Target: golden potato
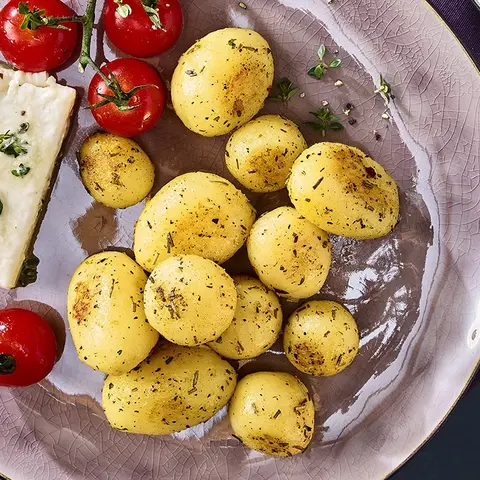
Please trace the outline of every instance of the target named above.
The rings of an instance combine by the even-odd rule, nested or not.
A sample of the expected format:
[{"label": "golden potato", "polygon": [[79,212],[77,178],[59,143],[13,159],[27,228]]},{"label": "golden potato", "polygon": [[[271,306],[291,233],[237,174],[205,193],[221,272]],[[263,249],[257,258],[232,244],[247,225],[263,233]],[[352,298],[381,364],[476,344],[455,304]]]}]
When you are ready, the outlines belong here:
[{"label": "golden potato", "polygon": [[229,409],[229,417],[235,435],[248,447],[265,454],[284,457],[302,453],[308,446],[313,436],[315,411],[313,402],[305,385],[296,377],[287,373],[271,372],[259,372],[248,375],[240,380],[231,401]]},{"label": "golden potato", "polygon": [[293,207],[280,207],[262,216],[254,225],[247,241],[248,257],[258,276],[263,283],[270,288],[274,289],[277,294],[292,300],[306,298],[315,294],[321,289],[327,277],[331,263],[331,246],[327,234],[304,218]]},{"label": "golden potato", "polygon": [[246,276],[233,277],[237,293],[237,305],[234,318],[231,324],[218,339],[208,345],[219,354],[226,358],[237,360],[255,358],[268,350],[276,341],[281,331],[283,316],[280,303],[275,293],[264,286],[259,280]]},{"label": "golden potato", "polygon": [[225,179],[211,173],[194,172],[179,176],[163,187],[145,207],[135,227],[134,248],[136,259],[145,270],[152,271],[157,264],[171,255],[182,254],[194,254],[222,263],[232,257],[245,242],[256,216],[255,211],[244,194]]},{"label": "golden potato", "polygon": [[300,213],[317,226],[330,233],[361,239],[369,239],[381,237],[391,232],[397,223],[399,215],[399,198],[396,183],[383,167],[357,148],[337,143],[324,142],[315,145],[306,150],[295,162],[287,185],[291,201]]},{"label": "golden potato", "polygon": [[145,287],[144,302],[146,315],[150,324],[168,340],[179,345],[192,346],[203,344],[216,339],[228,328],[233,319],[237,302],[237,295],[233,279],[219,266],[212,261],[194,255],[173,256],[158,264],[151,274]]},{"label": "golden potato", "polygon": [[124,253],[109,251],[91,256],[81,263],[73,275],[68,290],[68,320],[73,341],[80,359],[94,369],[105,373],[120,374],[130,370],[146,358],[159,339],[158,332],[147,323],[143,305],[143,295],[147,278],[143,270],[129,257]]},{"label": "golden potato", "polygon": [[95,200],[107,206],[115,208],[124,208],[134,205],[144,199],[153,187],[155,173],[153,165],[148,156],[135,141],[107,133],[96,133],[88,138],[83,144],[80,150],[79,157],[80,171],[83,183],[85,187]]},{"label": "golden potato", "polygon": [[318,376],[330,376],[339,373],[351,364],[358,352],[359,346],[359,333],[355,320],[348,310],[336,302],[330,301],[310,301],[297,309],[290,317],[284,331],[284,349],[288,359],[296,368],[305,373]]},{"label": "golden potato", "polygon": [[226,148],[226,164],[231,174],[245,187],[255,192],[274,192],[284,188],[292,166],[297,157],[306,149],[307,145],[303,136],[296,125],[291,121],[278,115],[265,115],[251,121],[232,134]]},{"label": "golden potato", "polygon": [[119,376],[109,375],[105,381],[102,394],[102,404],[111,426],[117,429],[134,433],[153,435],[165,435],[180,431],[206,421],[227,404],[233,393],[236,385],[236,373],[227,361],[221,359],[217,354],[207,347],[188,348],[161,342],[149,357],[134,370]]},{"label": "golden potato", "polygon": [[228,28],[210,33],[199,40],[183,54],[173,75],[171,87],[172,100],[175,111],[187,128],[204,136],[210,137],[226,134],[247,122],[256,115],[263,106],[272,86],[274,75],[273,57],[267,41],[255,31],[239,28]]}]

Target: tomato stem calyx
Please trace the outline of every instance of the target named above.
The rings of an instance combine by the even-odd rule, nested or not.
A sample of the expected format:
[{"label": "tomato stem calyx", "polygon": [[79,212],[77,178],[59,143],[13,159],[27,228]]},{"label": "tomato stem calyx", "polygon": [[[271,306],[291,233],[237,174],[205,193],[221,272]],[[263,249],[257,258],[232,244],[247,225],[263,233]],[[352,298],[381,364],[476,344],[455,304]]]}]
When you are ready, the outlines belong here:
[{"label": "tomato stem calyx", "polygon": [[16,362],[15,358],[11,355],[7,354],[0,354],[0,375],[5,375],[14,373],[14,372],[16,368]]},{"label": "tomato stem calyx", "polygon": [[62,24],[66,22],[83,22],[83,16],[59,17],[49,17],[45,16],[46,10],[41,10],[35,7],[30,11],[28,4],[20,1],[18,8],[19,13],[25,16],[20,27],[23,30],[27,29],[34,31],[41,27],[48,27],[66,30],[70,30],[68,27]]}]

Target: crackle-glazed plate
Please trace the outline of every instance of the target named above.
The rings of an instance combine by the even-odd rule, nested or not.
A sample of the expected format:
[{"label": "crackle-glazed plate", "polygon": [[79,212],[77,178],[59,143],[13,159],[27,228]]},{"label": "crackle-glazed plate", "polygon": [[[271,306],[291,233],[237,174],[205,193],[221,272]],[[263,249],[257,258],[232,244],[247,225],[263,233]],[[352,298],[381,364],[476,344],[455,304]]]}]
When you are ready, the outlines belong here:
[{"label": "crackle-glazed plate", "polygon": [[[354,313],[361,331],[361,351],[352,366],[335,378],[302,378],[310,387],[317,405],[316,421],[318,426],[312,445],[304,454],[288,459],[268,458],[244,448],[233,438],[224,410],[208,423],[175,436],[159,438],[132,435],[110,429],[98,403],[103,376],[78,361],[65,321],[67,285],[73,270],[88,255],[113,246],[131,249],[133,226],[143,206],[117,211],[95,204],[80,182],[75,154],[84,139],[98,128],[86,106],[85,89],[93,72],[80,75],[73,64],[55,74],[78,90],[79,100],[57,178],[33,251],[41,260],[37,283],[14,291],[0,290],[0,307],[19,305],[38,310],[53,323],[61,339],[62,356],[46,382],[26,389],[0,389],[0,472],[15,480],[106,479],[125,480],[178,479],[303,479],[374,480],[387,476],[413,453],[443,421],[471,378],[480,356],[480,75],[455,38],[434,12],[420,0],[334,0],[246,0],[246,10],[235,0],[183,0],[187,27],[175,49],[151,61],[168,81],[180,54],[203,34],[229,25],[254,28],[269,40],[276,60],[276,77],[288,76],[306,94],[293,98],[287,107],[268,101],[264,112],[282,114],[302,125],[324,99],[342,118],[346,131],[329,133],[325,140],[345,142],[362,148],[380,162],[398,181],[401,197],[401,222],[392,234],[379,240],[359,242],[334,237],[334,264],[320,298],[338,299]],[[226,138],[208,139],[192,134],[169,109],[153,131],[137,139],[157,165],[157,189],[180,173],[195,170],[213,171],[230,178],[222,160]],[[342,68],[330,71],[321,83],[306,75],[322,42],[342,60]],[[240,375],[263,368],[293,371],[277,346],[254,362],[238,365]],[[391,85],[395,96],[391,109],[392,121],[383,120],[384,102],[372,92],[381,72]],[[288,202],[287,194],[249,195],[260,213]],[[121,55],[104,38],[101,26],[95,44],[99,61]],[[243,250],[226,266],[231,273],[250,271]],[[301,125],[309,144],[323,140],[320,135]],[[355,107],[349,118],[340,113],[347,102]],[[81,14],[86,4],[72,0],[72,7]],[[338,78],[345,83],[340,88],[333,85]],[[285,303],[286,313],[295,307]],[[358,120],[350,126],[348,118]]]}]

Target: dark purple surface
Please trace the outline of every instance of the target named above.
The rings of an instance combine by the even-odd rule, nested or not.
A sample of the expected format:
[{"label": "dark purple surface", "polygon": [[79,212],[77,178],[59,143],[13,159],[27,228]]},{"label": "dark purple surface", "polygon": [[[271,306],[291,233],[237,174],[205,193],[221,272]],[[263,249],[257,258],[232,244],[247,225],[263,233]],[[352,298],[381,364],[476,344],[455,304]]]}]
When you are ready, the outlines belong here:
[{"label": "dark purple surface", "polygon": [[480,67],[480,10],[476,5],[474,0],[428,0],[429,2],[443,18],[465,47],[477,64]]}]

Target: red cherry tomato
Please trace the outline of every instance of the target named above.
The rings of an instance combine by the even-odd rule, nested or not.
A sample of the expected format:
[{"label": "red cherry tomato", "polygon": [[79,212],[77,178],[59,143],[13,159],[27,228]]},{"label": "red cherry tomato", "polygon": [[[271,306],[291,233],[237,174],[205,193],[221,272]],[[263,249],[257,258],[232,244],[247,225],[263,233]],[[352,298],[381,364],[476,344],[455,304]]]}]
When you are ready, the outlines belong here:
[{"label": "red cherry tomato", "polygon": [[0,50],[3,54],[6,61],[21,70],[31,72],[47,71],[56,68],[68,60],[74,51],[78,38],[78,25],[74,22],[61,23],[69,30],[47,26],[40,26],[35,29],[21,27],[26,15],[19,13],[19,3],[27,4],[30,12],[34,12],[35,9],[46,12],[41,16],[56,17],[70,17],[75,14],[71,9],[59,0],[12,0],[0,11]]},{"label": "red cherry tomato", "polygon": [[[119,4],[118,0],[106,0],[103,15],[105,30],[108,37],[117,48],[130,55],[138,57],[151,57],[162,53],[171,48],[177,40],[182,30],[183,22],[182,8],[178,0],[139,0],[124,0]],[[161,27],[157,27],[145,10],[144,5],[148,6],[156,4],[153,10],[157,12]]]},{"label": "red cherry tomato", "polygon": [[52,371],[56,358],[56,337],[48,322],[38,315],[28,310],[18,308],[0,311],[0,386],[26,386],[31,385],[43,379]]},{"label": "red cherry tomato", "polygon": [[[152,128],[160,118],[164,110],[166,101],[166,90],[161,78],[155,69],[144,61],[129,58],[115,59],[101,68],[102,72],[106,75],[114,74],[123,92],[127,93],[136,87],[144,85],[152,85],[137,91],[125,103],[124,107],[137,107],[126,111],[113,102],[106,105],[91,109],[95,119],[104,130],[120,136],[129,137],[139,135]],[[113,96],[113,92],[98,73],[93,78],[89,86],[88,99],[90,106],[106,100],[101,94]]]}]

